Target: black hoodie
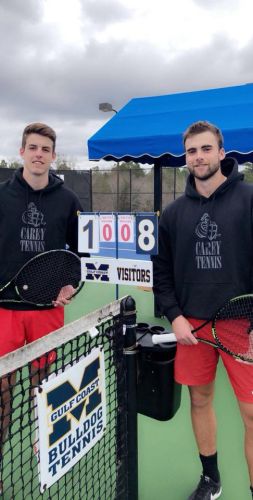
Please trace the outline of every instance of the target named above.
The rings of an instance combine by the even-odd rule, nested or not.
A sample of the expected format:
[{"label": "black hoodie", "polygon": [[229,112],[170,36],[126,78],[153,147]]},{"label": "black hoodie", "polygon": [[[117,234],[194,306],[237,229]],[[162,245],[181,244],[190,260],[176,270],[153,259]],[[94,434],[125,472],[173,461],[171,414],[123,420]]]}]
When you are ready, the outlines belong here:
[{"label": "black hoodie", "polygon": [[[29,259],[42,252],[54,249],[67,249],[77,253],[78,229],[78,222],[77,211],[82,209],[80,202],[74,192],[65,187],[63,181],[56,175],[50,172],[48,185],[42,190],[33,190],[24,179],[22,173],[22,168],[15,172],[11,179],[0,184],[0,288],[12,279],[19,270]],[[15,309],[36,309],[36,307],[11,303],[1,303],[1,298],[17,298],[14,291],[9,288],[2,292],[0,298],[0,307]]]},{"label": "black hoodie", "polygon": [[161,217],[159,227],[159,255],[153,259],[154,269],[154,292],[157,297],[161,312],[171,321],[180,315],[202,319],[210,319],[226,300],[238,295],[253,292],[253,186],[243,182],[243,174],[238,172],[237,162],[232,158],[226,158],[222,163],[222,172],[227,178],[208,199],[202,196],[196,191],[193,175],[188,176],[185,194],[166,207]]}]

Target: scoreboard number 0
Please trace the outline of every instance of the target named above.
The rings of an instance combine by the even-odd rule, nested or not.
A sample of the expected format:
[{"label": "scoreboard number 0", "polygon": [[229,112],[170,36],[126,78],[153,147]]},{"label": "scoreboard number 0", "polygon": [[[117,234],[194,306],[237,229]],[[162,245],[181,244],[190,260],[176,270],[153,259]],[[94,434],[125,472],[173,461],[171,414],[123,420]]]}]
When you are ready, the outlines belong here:
[{"label": "scoreboard number 0", "polygon": [[103,240],[108,242],[112,240],[113,233],[112,228],[110,224],[107,223],[103,225],[102,230]]},{"label": "scoreboard number 0", "polygon": [[121,241],[126,242],[128,242],[130,240],[131,234],[131,230],[129,224],[125,224],[127,223],[121,225],[120,230]]}]

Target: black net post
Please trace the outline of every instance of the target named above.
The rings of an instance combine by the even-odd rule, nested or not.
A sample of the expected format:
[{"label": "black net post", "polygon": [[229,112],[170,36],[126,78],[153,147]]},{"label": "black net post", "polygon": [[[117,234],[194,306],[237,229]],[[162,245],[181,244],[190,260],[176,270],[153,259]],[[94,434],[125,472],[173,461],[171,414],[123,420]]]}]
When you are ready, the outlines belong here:
[{"label": "black net post", "polygon": [[138,500],[138,454],[137,421],[137,355],[136,332],[136,314],[135,301],[130,295],[121,300],[121,315],[123,323],[124,337],[124,352],[126,368],[126,381],[127,403],[127,446],[128,450],[127,459],[128,493],[127,500]]}]

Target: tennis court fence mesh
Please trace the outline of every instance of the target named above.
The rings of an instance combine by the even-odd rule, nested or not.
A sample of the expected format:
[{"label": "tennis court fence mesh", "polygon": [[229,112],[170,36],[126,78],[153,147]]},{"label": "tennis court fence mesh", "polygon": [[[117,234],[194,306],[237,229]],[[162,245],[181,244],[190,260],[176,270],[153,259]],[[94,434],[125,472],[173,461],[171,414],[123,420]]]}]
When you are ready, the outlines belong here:
[{"label": "tennis court fence mesh", "polygon": [[86,500],[137,500],[137,422],[136,399],[136,370],[134,338],[133,334],[136,321],[134,300],[128,296],[91,313],[71,323],[39,340],[1,358],[0,363],[0,389],[1,397],[0,420],[1,470],[0,485],[4,499],[25,500],[43,499]]}]

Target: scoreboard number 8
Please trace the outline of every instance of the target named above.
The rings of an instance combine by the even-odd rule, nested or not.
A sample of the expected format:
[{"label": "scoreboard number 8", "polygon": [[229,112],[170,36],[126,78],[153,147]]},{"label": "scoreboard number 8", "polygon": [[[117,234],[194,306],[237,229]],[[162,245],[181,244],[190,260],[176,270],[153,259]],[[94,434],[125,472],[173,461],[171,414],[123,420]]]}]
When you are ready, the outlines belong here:
[{"label": "scoreboard number 8", "polygon": [[153,221],[150,219],[143,219],[139,221],[138,230],[139,233],[138,238],[138,246],[141,251],[146,253],[151,252],[154,248],[156,244],[155,235],[154,237],[155,227]]}]

